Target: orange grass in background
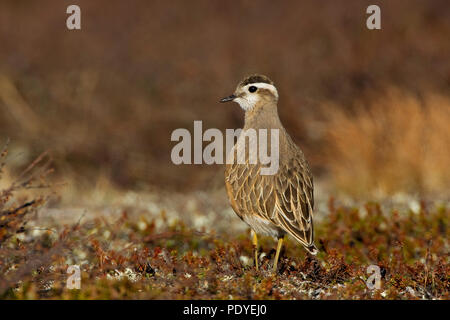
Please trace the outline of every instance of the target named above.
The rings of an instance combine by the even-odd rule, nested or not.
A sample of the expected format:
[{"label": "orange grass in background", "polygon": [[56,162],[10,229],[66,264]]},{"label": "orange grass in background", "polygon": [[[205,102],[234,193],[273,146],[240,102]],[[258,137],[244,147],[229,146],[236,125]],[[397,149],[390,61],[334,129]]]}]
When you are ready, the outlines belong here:
[{"label": "orange grass in background", "polygon": [[387,195],[400,191],[439,194],[446,194],[450,189],[450,99],[437,94],[427,94],[419,96],[396,89],[389,89],[376,95],[372,93],[368,103],[358,102],[352,113],[338,105],[328,104],[321,109],[325,115],[325,145],[322,156],[334,184],[337,188],[355,195],[361,195],[373,192],[380,195]]}]

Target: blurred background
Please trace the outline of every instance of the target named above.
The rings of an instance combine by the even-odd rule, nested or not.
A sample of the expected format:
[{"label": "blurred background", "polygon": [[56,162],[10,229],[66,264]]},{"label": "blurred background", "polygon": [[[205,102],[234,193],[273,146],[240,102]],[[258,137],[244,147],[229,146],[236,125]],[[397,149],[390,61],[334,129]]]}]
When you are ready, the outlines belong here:
[{"label": "blurred background", "polygon": [[[251,73],[262,73],[273,79],[280,93],[279,112],[285,127],[305,153],[313,169],[316,181],[329,194],[343,194],[358,198],[393,195],[403,193],[448,198],[450,187],[450,2],[446,0],[420,1],[240,1],[49,1],[27,1],[1,0],[0,8],[0,145],[10,137],[9,175],[13,176],[43,151],[48,150],[54,159],[55,179],[65,184],[65,194],[91,193],[106,189],[163,192],[175,191],[181,194],[219,190],[223,187],[223,167],[218,165],[173,165],[169,153],[176,143],[169,141],[172,130],[187,127],[192,133],[194,120],[203,120],[203,128],[238,128],[243,126],[243,111],[235,104],[220,105],[217,100],[231,93],[242,78]],[[66,27],[66,7],[74,3],[81,7],[81,31],[69,31]],[[371,3],[381,6],[381,30],[368,30],[366,9]]]}]

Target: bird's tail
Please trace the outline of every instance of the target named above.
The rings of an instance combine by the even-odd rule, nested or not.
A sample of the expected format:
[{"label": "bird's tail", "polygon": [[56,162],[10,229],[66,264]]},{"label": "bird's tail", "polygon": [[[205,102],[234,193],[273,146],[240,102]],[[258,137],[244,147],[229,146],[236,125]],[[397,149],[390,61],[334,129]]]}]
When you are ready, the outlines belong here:
[{"label": "bird's tail", "polygon": [[318,252],[318,250],[314,244],[313,243],[312,245],[305,247],[308,252],[313,255],[316,255]]}]

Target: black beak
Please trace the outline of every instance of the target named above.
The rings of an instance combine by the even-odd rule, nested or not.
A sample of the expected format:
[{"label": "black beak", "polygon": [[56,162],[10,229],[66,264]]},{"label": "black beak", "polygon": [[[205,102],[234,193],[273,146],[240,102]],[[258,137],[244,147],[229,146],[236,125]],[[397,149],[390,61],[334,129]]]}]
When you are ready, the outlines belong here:
[{"label": "black beak", "polygon": [[221,103],[230,102],[228,101],[232,101],[237,97],[233,94],[220,100]]}]

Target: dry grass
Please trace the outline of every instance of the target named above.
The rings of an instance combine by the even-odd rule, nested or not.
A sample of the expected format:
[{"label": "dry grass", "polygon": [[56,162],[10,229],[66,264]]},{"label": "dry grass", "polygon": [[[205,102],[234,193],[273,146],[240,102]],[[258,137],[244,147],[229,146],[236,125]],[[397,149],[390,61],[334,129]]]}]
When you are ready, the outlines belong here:
[{"label": "dry grass", "polygon": [[[275,251],[273,239],[260,237],[260,272],[256,272],[252,262],[253,250],[249,232],[233,232],[237,218],[220,222],[227,227],[217,233],[220,223],[209,223],[198,229],[192,223],[186,224],[180,219],[184,214],[212,216],[211,206],[203,207],[180,202],[178,211],[170,217],[162,210],[154,214],[155,203],[149,203],[145,206],[129,205],[124,209],[117,207],[108,209],[122,210],[119,217],[92,215],[83,220],[84,214],[74,223],[63,225],[58,217],[45,223],[35,219],[38,211],[49,197],[30,198],[29,189],[48,187],[45,178],[49,172],[50,159],[45,154],[33,162],[13,184],[0,192],[0,284],[0,299],[421,299],[449,299],[448,228],[449,209],[447,205],[422,202],[417,210],[386,210],[376,203],[368,203],[360,208],[344,206],[331,199],[326,210],[315,224],[319,254],[315,257],[309,256],[300,245],[288,238],[282,252],[278,274],[270,274]],[[381,289],[370,290],[366,284],[368,276],[366,269],[370,265],[379,265],[381,274]],[[69,265],[79,265],[81,270],[81,289],[70,289],[65,286],[69,277],[67,270]],[[171,197],[171,203],[186,200]],[[2,153],[2,159],[6,156],[6,148]]]},{"label": "dry grass", "polygon": [[[44,150],[50,149],[54,155],[57,174],[66,179],[89,184],[99,176],[105,176],[117,186],[129,189],[151,184],[161,188],[175,188],[181,190],[208,189],[218,167],[210,166],[175,166],[170,159],[170,134],[174,129],[182,127],[192,130],[193,120],[202,120],[205,128],[237,128],[242,126],[243,114],[236,105],[224,106],[217,101],[231,91],[243,76],[256,72],[266,74],[274,80],[280,92],[280,116],[287,129],[301,146],[310,160],[316,176],[327,171],[329,162],[320,161],[319,156],[326,144],[307,133],[309,115],[316,115],[321,104],[332,100],[345,109],[368,93],[380,92],[380,88],[398,86],[401,91],[424,95],[436,91],[444,100],[449,96],[450,44],[447,40],[450,29],[449,1],[400,0],[383,3],[382,31],[368,31],[365,25],[365,12],[370,0],[348,0],[344,5],[334,1],[284,1],[279,3],[265,0],[255,3],[246,0],[229,3],[205,1],[190,3],[179,0],[170,3],[132,0],[132,5],[102,1],[82,3],[83,25],[81,32],[68,32],[64,25],[66,4],[47,0],[20,6],[15,0],[5,0],[0,3],[0,38],[5,39],[0,50],[0,137],[10,137],[13,142],[12,149],[20,148],[23,162],[27,163]],[[417,148],[413,144],[410,154],[415,153]],[[415,187],[417,177],[411,177]],[[35,20],[37,10],[40,18]]]},{"label": "dry grass", "polygon": [[[277,275],[270,274],[275,251],[273,239],[261,238],[260,272],[256,272],[252,260],[252,246],[249,233],[234,234],[197,231],[178,221],[169,222],[161,215],[165,223],[157,228],[156,217],[150,218],[146,211],[137,219],[131,219],[125,211],[118,220],[97,219],[83,221],[80,225],[67,226],[58,234],[47,232],[36,234],[25,232],[25,238],[16,237],[3,244],[8,246],[10,258],[4,260],[3,269],[7,270],[0,289],[0,297],[6,299],[378,299],[449,299],[448,228],[448,208],[424,204],[419,212],[383,212],[378,204],[370,203],[362,210],[331,204],[327,217],[316,226],[320,252],[316,258],[307,255],[302,247],[288,239],[282,254]],[[369,276],[366,270],[369,265],[379,265],[381,273],[381,288],[376,290],[369,289],[365,283]],[[69,265],[79,265],[81,269],[81,288],[73,290],[66,287],[68,278],[67,269]]]},{"label": "dry grass", "polygon": [[366,104],[360,103],[355,108],[353,114],[338,105],[329,104],[323,108],[326,119],[326,145],[323,157],[337,190],[359,196],[376,195],[387,196],[397,192],[416,192],[422,195],[447,195],[450,188],[450,172],[448,168],[450,161],[450,101],[447,97],[435,94],[428,94],[421,97],[395,89],[389,89],[365,100]]},{"label": "dry grass", "polygon": [[[51,166],[51,159],[45,152],[34,161],[12,182],[5,188],[0,190],[0,272],[2,276],[0,279],[0,291],[3,292],[16,283],[27,277],[33,273],[35,269],[47,264],[51,259],[53,252],[43,252],[44,243],[22,242],[18,239],[24,235],[32,233],[36,228],[30,227],[30,222],[35,220],[38,209],[42,207],[48,200],[48,196],[36,196],[36,190],[47,189],[49,186],[46,181],[46,177],[52,172]],[[6,145],[0,152],[0,180],[2,180],[5,167],[8,150]]]}]

